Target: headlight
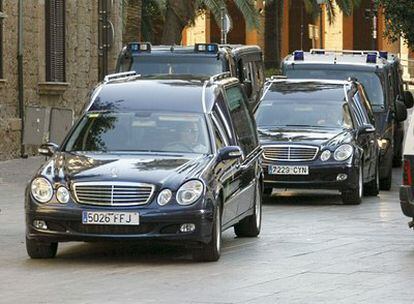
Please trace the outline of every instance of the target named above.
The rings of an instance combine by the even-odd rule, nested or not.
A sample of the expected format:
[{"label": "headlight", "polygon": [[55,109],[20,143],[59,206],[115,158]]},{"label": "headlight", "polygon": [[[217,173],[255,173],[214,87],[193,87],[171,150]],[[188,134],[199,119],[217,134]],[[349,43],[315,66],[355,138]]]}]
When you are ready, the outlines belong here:
[{"label": "headlight", "polygon": [[334,159],[337,161],[343,161],[347,159],[351,156],[353,152],[353,148],[352,146],[348,144],[345,144],[340,146],[335,150],[334,155]]},{"label": "headlight", "polygon": [[42,203],[44,203],[49,202],[53,195],[53,190],[52,186],[49,181],[45,178],[41,177],[37,177],[39,178],[34,179],[31,184],[31,192],[34,198],[38,201]]},{"label": "headlight", "polygon": [[193,203],[200,198],[200,197],[203,193],[204,187],[202,182],[198,180],[190,180],[182,185],[177,192],[176,198],[179,205],[189,205]]},{"label": "headlight", "polygon": [[381,150],[385,150],[387,149],[389,144],[389,140],[387,139],[378,139],[377,142],[378,142],[378,146],[379,146]]},{"label": "headlight", "polygon": [[322,152],[320,157],[321,161],[326,161],[330,158],[331,154],[332,153],[328,150],[326,150]]},{"label": "headlight", "polygon": [[70,199],[70,195],[69,190],[65,187],[62,186],[58,188],[56,192],[56,197],[59,202],[64,204],[68,203],[69,199]]},{"label": "headlight", "polygon": [[167,189],[165,189],[161,191],[158,196],[157,201],[160,206],[164,206],[165,205],[171,200],[172,194],[171,190]]}]

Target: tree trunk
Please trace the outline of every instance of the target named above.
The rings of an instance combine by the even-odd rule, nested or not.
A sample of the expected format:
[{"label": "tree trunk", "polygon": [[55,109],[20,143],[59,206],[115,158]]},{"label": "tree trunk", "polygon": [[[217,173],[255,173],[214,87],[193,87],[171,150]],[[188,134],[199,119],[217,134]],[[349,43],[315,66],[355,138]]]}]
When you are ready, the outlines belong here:
[{"label": "tree trunk", "polygon": [[195,12],[194,1],[172,0],[168,0],[167,4],[167,8],[164,26],[161,43],[164,44],[181,44],[182,36],[182,32],[185,27],[194,20],[195,16]]},{"label": "tree trunk", "polygon": [[130,42],[135,42],[141,41],[142,34],[141,31],[142,9],[142,0],[127,0],[125,7],[125,19],[126,17],[125,26],[125,30],[123,36],[123,43],[124,45]]},{"label": "tree trunk", "polygon": [[281,22],[283,10],[283,0],[274,0],[266,3],[265,10],[265,42],[264,59],[266,68],[280,68],[281,41],[281,28],[282,22]]}]

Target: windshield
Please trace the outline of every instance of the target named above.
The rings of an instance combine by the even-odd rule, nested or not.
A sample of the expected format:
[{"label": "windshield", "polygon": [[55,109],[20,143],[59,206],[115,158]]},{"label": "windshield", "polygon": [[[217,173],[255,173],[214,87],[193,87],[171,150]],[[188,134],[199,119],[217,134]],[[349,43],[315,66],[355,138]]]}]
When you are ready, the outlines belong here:
[{"label": "windshield", "polygon": [[92,112],[85,115],[70,136],[63,151],[108,152],[120,152],[124,151],[141,152],[170,152],[199,153],[206,154],[210,152],[209,139],[204,115],[198,114],[154,112],[128,112],[120,113],[116,112],[102,113]]},{"label": "windshield", "polygon": [[351,77],[355,78],[363,85],[368,96],[370,102],[372,106],[384,106],[384,95],[381,82],[379,76],[373,72],[369,72],[349,70],[321,69],[322,70],[312,69],[300,69],[296,66],[294,70],[289,69],[285,71],[288,78],[305,79],[324,79],[341,80],[345,80]]},{"label": "windshield", "polygon": [[218,57],[196,56],[149,56],[133,56],[132,67],[123,67],[121,71],[134,70],[141,75],[174,74],[187,74],[203,76],[204,75],[213,75],[224,72],[222,62]]},{"label": "windshield", "polygon": [[256,121],[259,128],[281,127],[292,126],[339,128],[352,128],[352,121],[347,103],[339,102],[336,100],[283,99],[279,99],[277,100],[263,100],[256,113]]}]

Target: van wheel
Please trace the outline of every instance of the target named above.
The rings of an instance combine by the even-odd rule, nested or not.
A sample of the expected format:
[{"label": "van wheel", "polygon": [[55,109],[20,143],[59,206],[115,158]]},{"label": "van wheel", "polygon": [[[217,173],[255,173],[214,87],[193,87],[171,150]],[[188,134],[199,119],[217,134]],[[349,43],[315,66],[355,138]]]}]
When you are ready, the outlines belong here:
[{"label": "van wheel", "polygon": [[357,182],[356,188],[352,189],[343,190],[341,194],[342,200],[344,204],[355,205],[360,204],[362,199],[363,191],[363,177],[362,166],[360,166],[358,174],[358,184]]},{"label": "van wheel", "polygon": [[390,165],[389,171],[386,177],[381,179],[380,180],[380,190],[390,191],[389,190],[391,189],[392,181],[392,168]]},{"label": "van wheel", "polygon": [[197,248],[193,250],[193,260],[201,262],[209,262],[216,261],[220,258],[221,250],[221,239],[222,233],[221,228],[221,209],[220,202],[218,202],[215,212],[213,223],[212,236],[211,241],[207,244],[201,244],[201,248]]},{"label": "van wheel", "polygon": [[379,168],[377,163],[376,167],[375,176],[374,180],[373,180],[365,185],[364,188],[364,194],[368,196],[377,196],[379,193],[379,182],[380,184],[379,177]]},{"label": "van wheel", "polygon": [[255,193],[254,214],[247,217],[242,220],[234,226],[234,230],[235,234],[239,237],[257,237],[260,233],[261,228],[262,212],[262,199],[261,190],[259,181],[256,186]]},{"label": "van wheel", "polygon": [[26,249],[29,256],[33,259],[44,259],[53,258],[55,257],[57,252],[58,244],[57,242],[49,243],[45,242],[41,242],[34,240],[28,239],[26,236]]}]

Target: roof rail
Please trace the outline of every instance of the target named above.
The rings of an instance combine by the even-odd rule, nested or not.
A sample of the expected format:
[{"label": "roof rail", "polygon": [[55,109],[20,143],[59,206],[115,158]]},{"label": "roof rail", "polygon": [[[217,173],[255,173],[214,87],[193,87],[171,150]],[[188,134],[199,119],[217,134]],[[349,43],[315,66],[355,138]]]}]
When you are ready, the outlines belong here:
[{"label": "roof rail", "polygon": [[231,77],[231,73],[229,72],[225,72],[221,73],[211,76],[209,80],[210,83],[218,80],[226,78]]},{"label": "roof rail", "polygon": [[272,75],[270,78],[270,80],[281,80],[289,78],[285,75]]},{"label": "roof rail", "polygon": [[326,49],[311,49],[310,52],[312,54],[324,54],[328,53],[335,54],[343,54],[360,55],[375,54],[379,56],[380,54],[380,52],[376,50],[344,50]]},{"label": "roof rail", "polygon": [[141,75],[137,75],[136,71],[126,71],[128,72],[123,72],[111,74],[105,76],[103,82],[105,83],[109,82],[113,80],[124,78],[126,78],[134,76],[139,76]]}]

